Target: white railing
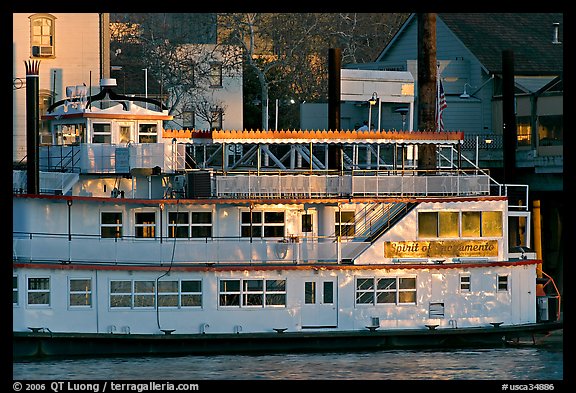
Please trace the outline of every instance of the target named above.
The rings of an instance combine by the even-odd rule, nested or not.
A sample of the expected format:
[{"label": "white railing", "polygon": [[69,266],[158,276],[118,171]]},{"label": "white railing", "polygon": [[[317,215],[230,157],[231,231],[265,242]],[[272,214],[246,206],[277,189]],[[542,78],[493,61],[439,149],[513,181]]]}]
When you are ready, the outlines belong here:
[{"label": "white railing", "polygon": [[464,176],[458,173],[438,175],[392,175],[388,174],[368,175],[292,175],[279,173],[277,174],[238,174],[222,176],[216,175],[216,197],[296,197],[347,196],[402,196],[467,195],[488,195],[490,191],[490,177],[482,174],[475,174]]},{"label": "white railing", "polygon": [[172,173],[185,169],[185,145],[181,144],[147,143],[125,144],[91,144],[56,146],[41,146],[39,150],[39,166],[41,170],[50,171],[85,173],[128,173],[133,168],[147,168],[160,167],[164,173]]},{"label": "white railing", "polygon": [[101,238],[97,236],[56,234],[22,233],[18,232],[13,234],[13,258],[15,262],[42,262],[115,264],[160,265],[199,263],[209,264],[246,263],[283,263],[336,262],[353,258],[361,247],[360,242],[337,242],[334,237],[314,238],[265,239],[259,238],[217,238],[183,239],[164,238],[148,239],[124,237],[120,238]]}]

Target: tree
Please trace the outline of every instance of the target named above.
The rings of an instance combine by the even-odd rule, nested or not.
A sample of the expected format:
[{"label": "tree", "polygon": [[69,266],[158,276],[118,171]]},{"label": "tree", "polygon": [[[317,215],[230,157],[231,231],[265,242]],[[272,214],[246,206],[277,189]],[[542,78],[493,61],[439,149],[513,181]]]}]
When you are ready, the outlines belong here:
[{"label": "tree", "polygon": [[[163,100],[169,109],[169,114],[181,119],[185,110],[217,107],[222,115],[226,108],[212,93],[210,89],[212,74],[211,65],[217,62],[223,73],[232,74],[238,70],[241,65],[241,54],[238,49],[225,45],[218,45],[210,38],[210,31],[199,31],[181,28],[183,21],[171,14],[124,14],[115,16],[115,23],[111,23],[112,53],[116,54],[114,61],[122,62],[126,68],[125,73],[130,72],[137,75],[138,69],[146,69],[150,84],[146,93],[153,92],[153,96]],[[212,126],[214,120],[208,110],[203,112],[198,118],[205,120]],[[130,93],[142,92],[141,85],[132,85]],[[197,25],[189,20],[185,25]],[[189,14],[189,19],[194,19],[193,14]]]},{"label": "tree", "polygon": [[[245,75],[253,75],[258,85],[258,92],[251,96],[249,91],[245,91],[245,106],[253,109],[252,102],[257,101],[262,104],[261,119],[261,128],[269,129],[268,108],[271,96],[286,101],[293,99],[297,102],[308,101],[308,102],[321,101],[327,99],[327,58],[329,47],[344,47],[342,65],[357,62],[373,61],[406,18],[408,14],[306,13],[238,14],[218,14],[219,41],[242,47],[244,52]],[[298,123],[297,115],[294,124]]]}]

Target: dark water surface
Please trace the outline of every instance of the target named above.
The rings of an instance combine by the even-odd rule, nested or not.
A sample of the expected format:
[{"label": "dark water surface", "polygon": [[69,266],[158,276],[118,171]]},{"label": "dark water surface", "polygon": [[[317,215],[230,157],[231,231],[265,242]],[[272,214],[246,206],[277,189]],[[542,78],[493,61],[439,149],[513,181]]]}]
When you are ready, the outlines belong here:
[{"label": "dark water surface", "polygon": [[411,350],[392,350],[334,353],[291,353],[256,355],[228,355],[161,357],[127,357],[67,359],[13,362],[13,380],[106,380],[110,381],[129,380],[173,380],[201,381],[206,380],[493,380],[520,381],[563,381],[563,350],[561,342],[551,345],[497,348],[491,349]]}]

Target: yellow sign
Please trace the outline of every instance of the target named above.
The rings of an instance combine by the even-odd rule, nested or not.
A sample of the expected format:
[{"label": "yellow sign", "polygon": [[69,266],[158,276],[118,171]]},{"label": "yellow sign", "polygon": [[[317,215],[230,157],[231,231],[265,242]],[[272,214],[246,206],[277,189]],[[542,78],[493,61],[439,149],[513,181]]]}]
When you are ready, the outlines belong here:
[{"label": "yellow sign", "polygon": [[448,240],[442,241],[418,241],[384,242],[384,256],[387,258],[407,258],[422,257],[426,258],[445,257],[491,257],[498,256],[498,245],[497,240],[478,240],[476,241]]}]

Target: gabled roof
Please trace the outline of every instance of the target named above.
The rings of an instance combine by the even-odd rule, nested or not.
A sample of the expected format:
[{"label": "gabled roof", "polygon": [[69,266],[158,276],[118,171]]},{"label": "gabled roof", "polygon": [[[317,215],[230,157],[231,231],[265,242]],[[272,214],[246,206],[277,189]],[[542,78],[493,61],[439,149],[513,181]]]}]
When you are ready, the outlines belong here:
[{"label": "gabled roof", "polygon": [[559,42],[563,40],[563,13],[440,13],[436,16],[441,19],[448,27],[491,73],[502,73],[502,51],[512,49],[514,57],[514,70],[515,74],[533,75],[538,74],[558,74],[563,72],[563,44],[553,44],[554,32],[553,23],[559,23]]},{"label": "gabled roof", "polygon": [[[553,44],[554,32],[553,23],[559,23],[558,41],[563,42],[563,13],[437,13],[437,22],[439,18],[480,62],[489,73],[500,74],[502,70],[502,51],[513,50],[515,74],[534,75],[560,75],[563,71],[563,55],[564,43]],[[416,14],[412,14],[400,28],[397,33],[377,58],[382,59],[390,47],[396,44],[408,25],[412,23],[417,23]]]}]

